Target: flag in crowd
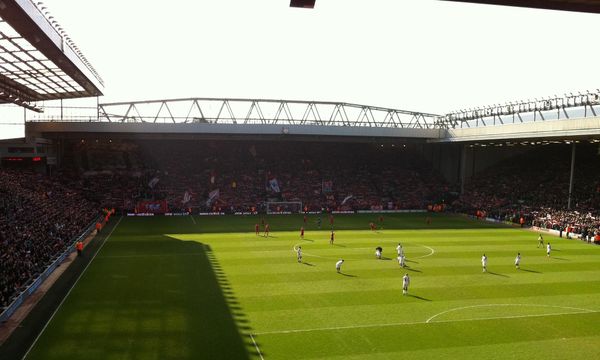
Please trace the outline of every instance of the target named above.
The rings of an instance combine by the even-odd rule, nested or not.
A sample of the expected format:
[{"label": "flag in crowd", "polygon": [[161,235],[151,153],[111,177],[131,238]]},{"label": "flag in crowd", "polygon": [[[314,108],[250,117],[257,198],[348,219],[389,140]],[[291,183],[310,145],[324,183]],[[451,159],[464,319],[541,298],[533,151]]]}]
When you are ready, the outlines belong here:
[{"label": "flag in crowd", "polygon": [[215,201],[219,198],[220,194],[219,189],[216,189],[210,192],[207,200],[206,205],[209,206]]},{"label": "flag in crowd", "polygon": [[352,198],[353,198],[353,195],[349,195],[345,197],[342,202],[341,205],[343,205]]},{"label": "flag in crowd", "polygon": [[183,196],[183,198],[182,203],[185,204],[189,202],[192,198],[192,196],[190,192],[188,191],[186,191]]},{"label": "flag in crowd", "polygon": [[273,192],[280,193],[281,191],[278,182],[276,178],[273,178],[268,181],[268,182],[270,190],[272,190]]},{"label": "flag in crowd", "polygon": [[150,180],[148,184],[149,187],[153,189],[159,181],[160,179],[156,176]]}]

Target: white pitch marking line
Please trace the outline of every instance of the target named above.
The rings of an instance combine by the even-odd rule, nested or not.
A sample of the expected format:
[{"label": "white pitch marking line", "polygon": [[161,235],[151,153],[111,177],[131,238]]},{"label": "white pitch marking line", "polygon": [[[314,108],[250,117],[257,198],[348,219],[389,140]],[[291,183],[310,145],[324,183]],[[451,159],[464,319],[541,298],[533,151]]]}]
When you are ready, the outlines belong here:
[{"label": "white pitch marking line", "polygon": [[432,248],[431,247],[419,244],[416,244],[422,246],[430,250],[430,253],[422,256],[416,257],[413,259],[418,259],[427,257],[433,255],[435,252],[436,251]]},{"label": "white pitch marking line", "polygon": [[568,315],[581,314],[598,313],[600,311],[588,310],[583,311],[573,312],[567,312],[548,314],[519,315],[511,316],[466,319],[450,320],[443,320],[431,322],[426,322],[422,321],[414,322],[392,323],[382,324],[356,325],[352,326],[330,327],[319,328],[301,329],[283,330],[279,331],[257,332],[256,335],[267,335],[284,334],[308,332],[321,331],[327,331],[351,329],[387,327],[401,326],[406,325],[422,325],[442,323],[464,322],[471,321],[489,320],[512,319],[517,318],[540,317],[553,316]]},{"label": "white pitch marking line", "polygon": [[194,224],[195,225],[197,225],[196,220],[195,220],[193,215],[190,214],[190,217],[192,221]]},{"label": "white pitch marking line", "polygon": [[114,231],[118,226],[123,218],[122,216],[117,223],[105,239],[97,251],[81,273],[76,280],[50,317],[39,334],[37,336],[23,357],[24,360],[28,355],[48,326],[56,314],[70,294],[73,289],[86,271],[97,255],[101,250],[106,242],[110,237]]},{"label": "white pitch marking line", "polygon": [[250,336],[255,347],[261,360],[264,360],[264,358],[254,338],[252,334],[250,334]]},{"label": "white pitch marking line", "polygon": [[584,312],[594,312],[593,310],[571,307],[560,306],[537,304],[482,304],[478,305],[474,305],[455,308],[444,311],[434,315],[425,321],[428,323],[435,318],[441,315],[452,312],[467,309],[482,307],[500,307],[513,306],[536,307],[545,307],[565,309],[576,310]]},{"label": "white pitch marking line", "polygon": [[181,256],[201,256],[205,254],[203,253],[165,253],[163,254],[143,254],[121,255],[106,255],[100,256],[97,258],[101,259],[108,258],[106,259],[113,258],[137,258],[154,257],[158,257]]},{"label": "white pitch marking line", "polygon": [[320,331],[343,330],[348,329],[371,328],[380,327],[387,327],[405,325],[410,325],[425,324],[425,322],[420,321],[418,322],[409,322],[399,323],[379,324],[357,325],[347,326],[331,327],[317,328],[301,329],[283,330],[277,331],[257,332],[256,335],[284,334],[295,333],[309,332]]}]

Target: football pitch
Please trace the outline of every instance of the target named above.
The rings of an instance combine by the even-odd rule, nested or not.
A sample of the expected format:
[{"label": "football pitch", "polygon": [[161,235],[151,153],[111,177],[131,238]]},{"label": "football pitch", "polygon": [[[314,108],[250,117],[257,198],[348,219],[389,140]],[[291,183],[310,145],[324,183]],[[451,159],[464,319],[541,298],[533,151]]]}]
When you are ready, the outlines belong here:
[{"label": "football pitch", "polygon": [[[301,216],[267,216],[271,229],[270,237],[255,236],[254,224],[261,221],[259,216],[121,218],[112,232],[29,351],[26,359],[471,359],[600,359],[600,247],[578,241],[544,236],[552,245],[551,257],[547,257],[545,248],[538,248],[537,233],[480,222],[454,215],[386,214],[383,229],[370,231],[369,222],[378,223],[378,215],[335,215],[335,244],[329,245],[330,225],[325,215],[321,231],[317,229],[317,215],[309,215],[304,240],[300,239]],[[408,267],[402,270],[396,259],[396,247],[399,242],[404,246]],[[412,278],[408,296],[402,296],[402,276],[406,273]],[[303,247],[304,263],[297,263],[295,247]],[[522,254],[521,270],[516,269],[513,262],[518,251]],[[488,256],[488,272],[482,272],[481,254]],[[375,259],[375,246],[383,247],[383,259]],[[344,259],[341,275],[336,272],[335,262]],[[426,223],[426,216],[432,216],[431,224]]]}]

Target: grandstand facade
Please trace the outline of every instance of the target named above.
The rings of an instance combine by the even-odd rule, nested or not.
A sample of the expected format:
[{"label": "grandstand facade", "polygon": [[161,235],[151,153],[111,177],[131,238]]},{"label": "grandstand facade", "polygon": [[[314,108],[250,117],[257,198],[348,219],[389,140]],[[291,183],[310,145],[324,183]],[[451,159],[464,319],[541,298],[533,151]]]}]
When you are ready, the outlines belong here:
[{"label": "grandstand facade", "polygon": [[[411,145],[449,184],[456,184],[459,192],[464,191],[465,185],[477,173],[501,160],[538,146],[571,144],[565,153],[571,156],[576,143],[594,144],[600,140],[600,94],[596,91],[528,101],[517,101],[505,104],[457,111],[441,116],[432,114],[344,103],[247,99],[220,99],[198,98],[99,104],[97,108],[84,115],[72,115],[67,118],[59,117],[56,112],[43,115],[33,114],[26,124],[28,139],[44,139],[56,144],[49,153],[62,154],[65,141],[124,141],[134,139],[176,141],[222,141],[300,143],[322,142],[368,144],[391,148]],[[40,156],[53,164],[61,164],[61,156]]]},{"label": "grandstand facade", "polygon": [[[576,148],[579,143],[581,154],[591,153],[600,136],[600,119],[596,116],[600,110],[599,94],[595,92],[539,100],[457,111],[443,116],[345,103],[244,99],[215,99],[197,98],[109,104],[99,104],[94,118],[73,116],[66,120],[36,115],[27,122],[28,139],[46,142],[47,155],[35,153],[24,155],[42,159],[37,165],[41,170],[48,162],[51,168],[60,169],[78,154],[73,153],[75,143],[81,149],[94,144],[102,144],[108,152],[118,153],[117,147],[142,149],[159,148],[170,154],[169,148],[181,147],[178,159],[184,159],[215,146],[227,157],[228,150],[266,146],[283,158],[298,148],[330,147],[327,153],[338,153],[336,159],[346,158],[342,152],[353,153],[354,149],[363,149],[365,163],[370,158],[377,159],[376,148],[379,152],[405,150],[440,176],[439,186],[451,188],[450,193],[461,194],[476,175],[502,161],[544,148],[562,149],[562,154],[570,159],[569,180],[565,186],[564,206],[569,207],[574,203]],[[390,197],[380,195],[380,199],[365,207],[386,207]],[[269,199],[263,193],[261,200],[245,204],[245,209],[258,208]],[[391,165],[402,166],[402,156],[386,158]],[[211,171],[210,166],[201,162],[193,168],[199,172]],[[300,157],[287,156],[283,162],[296,163],[305,160]],[[303,199],[293,195],[288,201],[311,202],[305,194]],[[320,156],[307,150],[307,159],[313,161]],[[80,172],[110,170],[78,167]],[[430,203],[449,196],[428,196]],[[338,193],[338,203],[351,193]],[[120,201],[109,204],[120,208],[124,202]],[[325,164],[321,164],[315,171],[325,171]],[[211,189],[199,190],[195,193],[205,193]],[[266,173],[269,169],[263,166],[260,171]],[[299,171],[291,177],[302,177]],[[122,170],[130,165],[120,164]],[[236,176],[229,174],[231,182]],[[335,208],[335,201],[328,204]]]}]

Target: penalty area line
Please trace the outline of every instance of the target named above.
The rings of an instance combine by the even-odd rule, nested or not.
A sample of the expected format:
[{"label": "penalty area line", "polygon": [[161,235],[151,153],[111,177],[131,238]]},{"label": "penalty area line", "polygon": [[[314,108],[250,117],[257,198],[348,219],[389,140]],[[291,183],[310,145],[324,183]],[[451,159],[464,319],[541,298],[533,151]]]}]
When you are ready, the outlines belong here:
[{"label": "penalty area line", "polygon": [[347,326],[301,329],[282,330],[276,331],[258,332],[254,334],[258,335],[269,335],[286,334],[321,331],[331,331],[353,329],[369,328],[390,327],[410,325],[431,325],[441,323],[447,323],[462,322],[477,321],[494,320],[539,317],[584,314],[598,313],[599,311],[585,310],[587,311],[560,312],[562,313],[542,314],[520,315],[511,316],[491,317],[466,319],[445,320],[433,321],[429,322],[425,321],[392,323],[382,324],[371,324]]},{"label": "penalty area line", "polygon": [[33,348],[52,320],[70,294],[73,289],[84,274],[90,265],[94,260],[96,256],[101,250],[106,242],[110,237],[114,231],[119,225],[123,217],[121,217],[117,223],[113,228],[109,234],[105,237],[102,243],[92,258],[82,271],[61,301],[58,306],[55,310],[33,342],[25,354],[22,359],[25,359]]}]

